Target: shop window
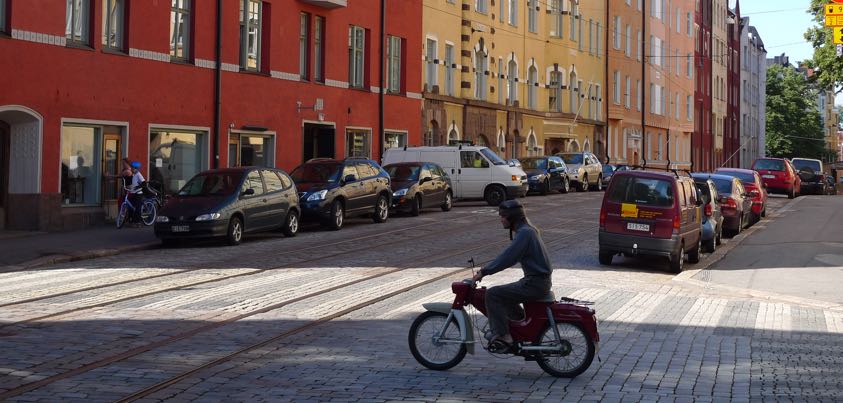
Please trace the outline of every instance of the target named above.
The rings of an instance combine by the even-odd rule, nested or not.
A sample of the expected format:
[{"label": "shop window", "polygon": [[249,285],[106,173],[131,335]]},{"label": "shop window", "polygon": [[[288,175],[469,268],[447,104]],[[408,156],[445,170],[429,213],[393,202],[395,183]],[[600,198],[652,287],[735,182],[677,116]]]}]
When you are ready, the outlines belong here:
[{"label": "shop window", "polygon": [[171,58],[185,60],[189,59],[190,37],[190,17],[191,5],[190,0],[172,0],[170,28],[170,54]]},{"label": "shop window", "polygon": [[346,156],[351,157],[361,157],[370,158],[371,152],[371,132],[368,130],[348,129],[346,133]]},{"label": "shop window", "polygon": [[90,0],[67,0],[66,5],[66,38],[71,42],[87,46],[90,45],[90,33],[89,24],[91,12],[90,4]]},{"label": "shop window", "polygon": [[64,125],[62,129],[61,146],[61,192],[64,205],[95,205],[100,203],[101,177],[101,151],[102,133],[100,128],[84,126]]},{"label": "shop window", "polygon": [[164,129],[155,129],[150,134],[149,153],[149,175],[148,180],[157,182],[161,184],[166,193],[175,194],[187,181],[207,167],[207,161],[204,157],[208,155],[206,133],[170,130]]},{"label": "shop window", "polygon": [[266,136],[261,136],[241,135],[239,143],[239,161],[241,166],[251,166],[274,167],[274,142],[272,137]]},{"label": "shop window", "polygon": [[385,148],[394,148],[403,147],[407,145],[407,134],[400,132],[385,132]]}]

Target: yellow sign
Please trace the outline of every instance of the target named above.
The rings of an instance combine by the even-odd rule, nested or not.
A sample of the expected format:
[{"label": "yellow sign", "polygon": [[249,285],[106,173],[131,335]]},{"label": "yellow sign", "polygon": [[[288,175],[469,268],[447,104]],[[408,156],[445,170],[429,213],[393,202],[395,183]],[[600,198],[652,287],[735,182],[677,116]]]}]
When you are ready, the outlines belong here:
[{"label": "yellow sign", "polygon": [[634,204],[622,203],[621,210],[621,218],[638,218],[638,210],[637,205]]},{"label": "yellow sign", "polygon": [[835,15],[843,15],[843,4],[829,4],[825,6],[825,14],[826,16]]},{"label": "yellow sign", "polygon": [[825,18],[825,26],[830,27],[839,26],[843,26],[843,15],[826,15]]},{"label": "yellow sign", "polygon": [[833,39],[835,44],[843,44],[843,27],[833,27]]}]

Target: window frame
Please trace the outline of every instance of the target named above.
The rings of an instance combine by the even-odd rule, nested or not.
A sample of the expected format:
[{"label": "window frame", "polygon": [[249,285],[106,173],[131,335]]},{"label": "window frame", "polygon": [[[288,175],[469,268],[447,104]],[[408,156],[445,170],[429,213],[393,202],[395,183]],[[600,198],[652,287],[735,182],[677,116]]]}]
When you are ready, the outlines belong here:
[{"label": "window frame", "polygon": [[[371,158],[372,148],[371,137],[372,139],[372,130],[369,128],[364,128],[346,127],[345,136],[345,149],[346,157]],[[352,153],[351,144],[352,146],[351,136],[355,136],[357,135],[362,135],[364,139],[365,150],[364,151],[364,155],[359,155]]]},{"label": "window frame", "polygon": [[325,38],[326,20],[324,16],[315,15],[313,19],[313,54],[312,58],[313,62],[313,69],[312,78],[314,82],[324,83],[325,79]]},{"label": "window frame", "polygon": [[438,86],[438,68],[436,62],[438,58],[438,40],[434,38],[428,37],[425,40],[425,83],[428,92],[433,92],[433,87]]},{"label": "window frame", "polygon": [[[192,5],[191,0],[179,0],[176,6],[171,5],[170,18],[170,47],[169,52],[171,60],[189,61],[191,58],[192,44],[191,42],[192,38],[190,34],[191,30],[192,16]],[[182,34],[181,55],[179,55],[179,50],[176,38],[178,33]],[[179,32],[175,25],[179,20],[177,17],[184,15],[181,25]]]},{"label": "window frame", "polygon": [[[243,8],[241,13],[239,26],[240,30],[240,55],[239,62],[241,71],[251,71],[258,72],[262,70],[262,39],[263,31],[262,27],[263,19],[263,2],[259,0],[241,0],[240,4]],[[254,66],[250,66],[251,54],[249,54],[249,37],[254,35]],[[248,6],[257,4],[257,22],[255,23],[247,17],[254,12]],[[253,34],[251,29],[255,29]]]},{"label": "window frame", "polygon": [[[125,52],[125,32],[126,0],[103,0],[102,27],[102,45],[104,49],[121,52]],[[109,18],[108,9],[113,5],[118,14],[112,18]],[[114,29],[111,24],[117,24],[114,41],[107,39],[108,36]],[[5,0],[0,3],[5,4]]]},{"label": "window frame", "polygon": [[534,33],[538,33],[538,8],[539,8],[537,0],[528,0],[528,28],[529,32]]},{"label": "window frame", "polygon": [[301,80],[309,81],[311,77],[310,68],[311,63],[310,46],[309,47],[311,32],[311,14],[304,12],[300,12],[299,47],[299,75]]},{"label": "window frame", "polygon": [[10,31],[9,26],[9,9],[8,4],[9,0],[0,0],[0,33],[6,34],[8,35]]},{"label": "window frame", "polygon": [[387,35],[387,50],[386,54],[387,60],[387,93],[394,94],[399,94],[403,92],[403,84],[402,75],[403,63],[401,62],[404,39],[397,36]]},{"label": "window frame", "polygon": [[444,83],[445,89],[444,94],[450,96],[454,96],[454,67],[453,69],[454,61],[454,45],[447,43],[445,45],[445,54],[444,58],[445,66],[445,76]]},{"label": "window frame", "polygon": [[[366,84],[365,69],[365,56],[367,47],[366,34],[366,29],[361,26],[349,25],[349,42],[348,46],[349,56],[349,88],[364,89]],[[359,48],[357,45],[359,40]]]},{"label": "window frame", "polygon": [[[69,0],[71,3],[65,3],[66,7],[66,25],[65,36],[67,44],[91,47],[92,43],[91,37],[92,35],[91,23],[93,12],[92,14],[91,0]],[[85,17],[80,21],[78,17]],[[77,25],[81,32],[77,32]]]}]

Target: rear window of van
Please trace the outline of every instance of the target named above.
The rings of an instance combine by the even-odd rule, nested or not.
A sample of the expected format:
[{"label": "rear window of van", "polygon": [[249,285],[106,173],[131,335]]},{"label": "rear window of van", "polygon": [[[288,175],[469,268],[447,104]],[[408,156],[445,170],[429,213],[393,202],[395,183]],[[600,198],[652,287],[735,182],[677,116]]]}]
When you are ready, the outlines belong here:
[{"label": "rear window of van", "polygon": [[673,190],[673,183],[667,180],[629,176],[622,176],[620,177],[614,177],[612,181],[612,186],[608,195],[608,199],[613,202],[662,207],[669,207],[673,206],[674,197]]}]

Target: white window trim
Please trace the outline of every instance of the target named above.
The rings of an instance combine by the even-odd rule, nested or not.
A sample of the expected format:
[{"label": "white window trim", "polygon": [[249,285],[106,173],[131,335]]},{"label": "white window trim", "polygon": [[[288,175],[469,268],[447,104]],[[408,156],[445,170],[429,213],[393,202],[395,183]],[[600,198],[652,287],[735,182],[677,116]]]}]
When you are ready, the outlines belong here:
[{"label": "white window trim", "polygon": [[349,149],[349,145],[347,139],[348,134],[349,130],[354,131],[366,131],[369,136],[369,148],[367,151],[367,158],[372,158],[373,136],[373,129],[370,127],[346,126],[342,132],[343,136],[344,146],[343,152],[345,158],[349,157],[348,153]]},{"label": "white window trim", "polygon": [[[66,125],[93,126],[117,126],[123,128],[121,150],[124,157],[128,157],[130,133],[130,126],[128,121],[116,121],[74,118],[61,118],[59,128],[59,153],[60,155],[63,144],[62,128]],[[39,157],[42,157],[43,137],[43,120],[40,115],[27,108],[26,112],[38,118],[39,126]],[[61,171],[62,165],[61,156],[59,155],[58,164],[58,175],[57,192],[61,195]],[[39,194],[41,187],[41,165],[39,162],[38,182],[38,188]],[[89,207],[92,205],[79,205],[75,206],[66,206],[71,208],[76,207]],[[148,138],[145,146],[147,150],[146,154],[148,158],[149,143]],[[144,164],[146,171],[145,177],[148,177],[148,164]],[[7,109],[3,107],[0,112],[20,109]]]}]

